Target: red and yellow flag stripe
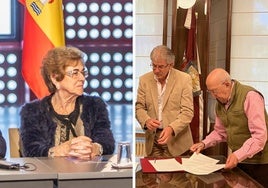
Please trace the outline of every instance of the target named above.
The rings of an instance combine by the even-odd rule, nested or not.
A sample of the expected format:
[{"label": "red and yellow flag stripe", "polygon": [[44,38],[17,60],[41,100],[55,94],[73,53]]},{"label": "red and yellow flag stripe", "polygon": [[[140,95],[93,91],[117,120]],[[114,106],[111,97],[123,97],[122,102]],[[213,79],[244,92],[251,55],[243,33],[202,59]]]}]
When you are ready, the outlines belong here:
[{"label": "red and yellow flag stripe", "polygon": [[34,94],[39,98],[41,98],[49,94],[48,90],[44,82],[40,72],[41,63],[44,56],[49,49],[59,46],[65,46],[64,28],[63,9],[62,0],[18,0],[25,6],[24,29],[23,45],[22,56],[22,73],[23,77],[27,83]]}]

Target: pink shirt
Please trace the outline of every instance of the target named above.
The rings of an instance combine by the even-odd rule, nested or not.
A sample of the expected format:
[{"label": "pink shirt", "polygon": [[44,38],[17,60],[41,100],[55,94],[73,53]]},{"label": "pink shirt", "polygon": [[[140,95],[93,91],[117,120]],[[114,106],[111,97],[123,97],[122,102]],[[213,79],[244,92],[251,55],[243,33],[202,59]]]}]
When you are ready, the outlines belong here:
[{"label": "pink shirt", "polygon": [[[246,158],[250,158],[263,149],[266,143],[267,139],[267,131],[264,113],[264,107],[265,109],[264,101],[263,97],[256,92],[250,91],[247,95],[244,105],[244,110],[248,119],[248,126],[251,133],[251,137],[245,141],[241,148],[235,151],[234,153],[240,162],[246,159]],[[220,119],[216,116],[215,122],[214,129],[202,142],[204,143],[206,148],[213,146],[220,142],[225,142],[227,136],[225,128]],[[224,107],[228,107],[227,105]]]}]

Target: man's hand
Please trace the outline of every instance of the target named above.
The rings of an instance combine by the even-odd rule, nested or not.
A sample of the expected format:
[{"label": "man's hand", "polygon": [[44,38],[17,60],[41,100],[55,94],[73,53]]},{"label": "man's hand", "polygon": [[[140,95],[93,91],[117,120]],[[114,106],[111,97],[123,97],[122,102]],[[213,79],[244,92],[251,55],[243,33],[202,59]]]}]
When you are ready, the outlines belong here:
[{"label": "man's hand", "polygon": [[229,155],[226,161],[225,168],[226,169],[231,169],[237,166],[238,162],[239,162],[235,154],[233,154],[233,153]]},{"label": "man's hand", "polygon": [[161,133],[158,140],[158,144],[167,144],[168,142],[171,138],[174,132],[172,128],[173,127],[167,126],[169,127],[165,127]]},{"label": "man's hand", "polygon": [[148,119],[146,122],[146,126],[149,130],[154,131],[160,126],[161,122],[161,121],[154,119],[150,118],[152,119]]},{"label": "man's hand", "polygon": [[196,152],[197,154],[201,152],[205,147],[205,144],[202,142],[198,142],[200,143],[193,144],[190,148],[190,149],[192,152]]}]

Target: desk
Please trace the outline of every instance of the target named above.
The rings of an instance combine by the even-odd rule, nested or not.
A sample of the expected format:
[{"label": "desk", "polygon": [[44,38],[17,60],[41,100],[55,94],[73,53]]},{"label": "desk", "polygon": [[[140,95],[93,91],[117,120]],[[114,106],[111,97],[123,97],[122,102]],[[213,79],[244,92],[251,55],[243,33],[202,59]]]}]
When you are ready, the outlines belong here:
[{"label": "desk", "polygon": [[9,161],[15,162],[21,164],[19,165],[24,165],[25,163],[29,163],[29,166],[32,167],[31,164],[35,165],[36,169],[35,171],[15,170],[8,170],[0,169],[0,187],[7,188],[28,188],[32,187],[41,188],[53,188],[53,183],[57,178],[57,172],[53,170],[43,163],[33,158],[13,158],[8,160]]},{"label": "desk", "polygon": [[[246,187],[253,188],[264,188],[260,184],[250,177],[248,175],[238,168],[233,169],[228,171],[220,171],[212,173],[208,175],[195,175],[185,172],[179,172],[157,173],[143,173],[139,165],[136,172],[136,188],[156,187],[163,188],[173,188],[177,187],[182,188],[212,188],[216,187],[221,188]],[[222,163],[222,156],[213,158],[219,158]]]},{"label": "desk", "polygon": [[89,188],[87,187],[94,188],[112,188],[125,187],[132,188],[132,169],[112,169],[110,160],[109,160],[112,156],[105,156],[105,161],[88,161],[84,162],[63,158],[36,158],[41,162],[57,172],[58,176],[57,181],[58,188]]},{"label": "desk", "polygon": [[20,163],[18,164],[23,165],[28,162],[36,166],[36,171],[14,170],[8,170],[0,169],[0,187],[7,188],[27,188],[31,187],[42,188],[51,188],[55,187],[60,188],[111,188],[125,187],[130,188],[132,187],[132,169],[111,169],[111,158],[116,156],[103,156],[105,159],[105,161],[101,160],[89,161],[79,161],[62,157],[49,158],[45,157],[35,158],[14,158],[8,159],[8,161]]}]

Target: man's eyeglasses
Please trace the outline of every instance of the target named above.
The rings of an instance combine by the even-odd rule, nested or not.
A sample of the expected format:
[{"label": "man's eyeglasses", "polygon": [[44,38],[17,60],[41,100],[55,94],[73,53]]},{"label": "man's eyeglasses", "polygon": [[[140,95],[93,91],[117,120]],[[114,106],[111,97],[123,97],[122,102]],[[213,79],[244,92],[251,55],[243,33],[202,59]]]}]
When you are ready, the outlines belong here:
[{"label": "man's eyeglasses", "polygon": [[154,70],[158,68],[160,70],[162,70],[169,66],[171,64],[161,65],[156,65],[152,63],[152,64],[149,65],[153,68],[151,69],[155,69]]},{"label": "man's eyeglasses", "polygon": [[86,79],[88,76],[88,71],[85,67],[82,71],[80,71],[77,69],[76,69],[69,71],[66,72],[66,75],[72,78],[78,78],[80,72]]}]

